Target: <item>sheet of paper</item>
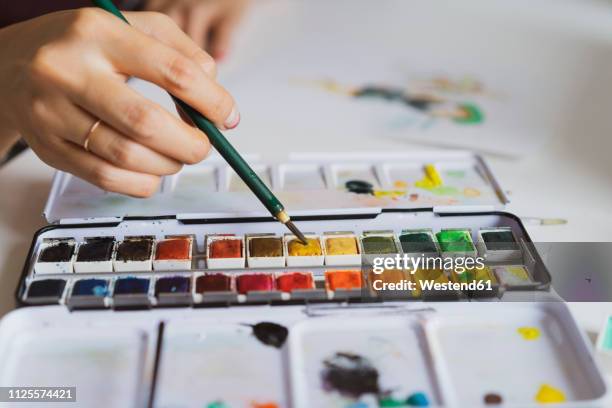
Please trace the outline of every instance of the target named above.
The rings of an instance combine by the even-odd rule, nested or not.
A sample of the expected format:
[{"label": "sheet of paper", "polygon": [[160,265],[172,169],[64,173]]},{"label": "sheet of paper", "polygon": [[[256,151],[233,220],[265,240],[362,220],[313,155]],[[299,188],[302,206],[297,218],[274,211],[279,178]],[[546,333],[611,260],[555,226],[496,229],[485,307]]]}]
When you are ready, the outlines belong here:
[{"label": "sheet of paper", "polygon": [[[575,55],[596,57],[600,50],[574,28],[549,22],[557,12],[568,12],[567,1],[561,6],[550,3],[484,1],[452,2],[343,0],[303,2],[274,0],[255,3],[241,28],[229,62],[221,66],[221,81],[234,95],[243,114],[243,122],[235,134],[255,137],[272,133],[291,140],[312,140],[317,143],[340,138],[347,141],[371,138],[408,140],[437,145],[466,148],[510,156],[519,156],[535,150],[570,119],[585,59]],[[325,151],[325,146],[314,145],[310,151]]]}]

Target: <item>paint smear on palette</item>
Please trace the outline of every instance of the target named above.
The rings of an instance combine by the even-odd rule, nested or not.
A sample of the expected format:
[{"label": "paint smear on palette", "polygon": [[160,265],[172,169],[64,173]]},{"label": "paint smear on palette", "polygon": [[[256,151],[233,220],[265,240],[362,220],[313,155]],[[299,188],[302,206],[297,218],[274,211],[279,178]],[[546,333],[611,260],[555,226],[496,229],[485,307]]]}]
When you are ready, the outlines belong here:
[{"label": "paint smear on palette", "polygon": [[261,342],[266,345],[278,348],[281,348],[285,342],[289,333],[288,329],[281,325],[275,323],[269,322],[261,322],[254,325],[246,325],[253,328],[253,335]]},{"label": "paint smear on palette", "polygon": [[523,339],[530,341],[539,339],[541,334],[539,329],[535,327],[521,327],[517,329],[518,333],[522,336]]},{"label": "paint smear on palette", "polygon": [[415,328],[407,325],[405,319],[377,317],[368,322],[358,319],[335,319],[307,323],[292,329],[291,348],[301,351],[293,354],[291,363],[302,367],[294,382],[293,394],[300,406],[317,407],[371,407],[428,406],[437,402],[429,366],[425,358],[426,354],[422,348],[422,342]]},{"label": "paint smear on palette", "polygon": [[608,322],[604,339],[603,345],[604,349],[609,350],[607,351],[612,351],[612,317],[608,318]]},{"label": "paint smear on palette", "polygon": [[552,386],[548,384],[543,384],[539,389],[535,397],[535,401],[542,404],[559,403],[566,402],[566,398],[564,393],[559,389]]},{"label": "paint smear on palette", "polygon": [[269,323],[252,326],[226,324],[205,326],[199,321],[175,323],[169,323],[166,327],[159,369],[158,385],[156,397],[156,406],[169,406],[229,408],[238,407],[288,407],[285,392],[285,375],[281,351],[277,347],[267,344],[254,335],[254,329],[258,330],[259,337],[265,337],[267,342],[280,341],[279,330],[282,326]]},{"label": "paint smear on palette", "polygon": [[368,359],[359,355],[346,352],[338,352],[333,356],[323,361],[324,368],[321,374],[324,389],[328,391],[336,391],[341,394],[350,398],[356,399],[365,394],[371,394],[378,395],[380,392],[378,381],[379,375],[378,371]]}]

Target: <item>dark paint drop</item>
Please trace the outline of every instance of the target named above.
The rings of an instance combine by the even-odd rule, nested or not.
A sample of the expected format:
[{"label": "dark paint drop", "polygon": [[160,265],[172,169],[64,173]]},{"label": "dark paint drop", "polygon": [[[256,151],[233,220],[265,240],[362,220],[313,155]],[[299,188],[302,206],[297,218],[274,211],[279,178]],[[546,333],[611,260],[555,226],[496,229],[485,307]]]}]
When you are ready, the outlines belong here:
[{"label": "dark paint drop", "polygon": [[484,396],[484,401],[486,405],[499,405],[503,403],[503,398],[498,394],[493,393],[489,393]]},{"label": "dark paint drop", "polygon": [[322,372],[322,379],[324,388],[331,391],[333,390],[338,392],[342,395],[352,398],[358,398],[362,395],[367,394],[373,394],[377,395],[381,392],[378,383],[379,375],[378,371],[367,358],[352,353],[342,352],[338,352],[332,357],[327,359],[323,362],[325,367]]},{"label": "dark paint drop", "polygon": [[374,185],[366,181],[360,180],[350,180],[345,183],[345,188],[350,192],[360,194],[374,194]]},{"label": "dark paint drop", "polygon": [[281,325],[275,323],[267,322],[262,322],[251,326],[253,329],[253,333],[256,338],[261,342],[266,345],[278,348],[282,347],[286,340],[289,332],[287,328]]}]

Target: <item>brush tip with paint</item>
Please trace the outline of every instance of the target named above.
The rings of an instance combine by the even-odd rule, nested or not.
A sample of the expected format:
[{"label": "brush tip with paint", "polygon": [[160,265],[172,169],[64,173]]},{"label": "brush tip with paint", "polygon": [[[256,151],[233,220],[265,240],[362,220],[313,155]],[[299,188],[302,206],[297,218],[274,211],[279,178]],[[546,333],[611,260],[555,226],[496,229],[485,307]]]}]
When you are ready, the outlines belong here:
[{"label": "brush tip with paint", "polygon": [[290,219],[289,215],[284,211],[280,211],[276,216],[276,218],[288,228],[298,239],[303,245],[307,245],[308,241],[304,235]]}]

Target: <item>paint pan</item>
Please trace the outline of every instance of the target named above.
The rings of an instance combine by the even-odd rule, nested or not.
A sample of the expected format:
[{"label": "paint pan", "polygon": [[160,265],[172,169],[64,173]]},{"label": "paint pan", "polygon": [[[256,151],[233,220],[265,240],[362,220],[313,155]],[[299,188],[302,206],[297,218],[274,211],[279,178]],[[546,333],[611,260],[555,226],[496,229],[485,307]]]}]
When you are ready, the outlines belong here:
[{"label": "paint pan", "polygon": [[471,289],[464,291],[467,296],[474,297],[491,297],[497,295],[499,287],[496,277],[488,266],[485,266],[481,268],[476,267],[472,268],[467,268],[461,273],[455,270],[449,271],[453,282],[460,283],[476,283],[483,288],[481,289],[477,288],[473,290]]},{"label": "paint pan", "polygon": [[332,270],[328,271],[325,271],[325,286],[327,290],[337,292],[342,292],[344,291],[351,292],[355,295],[361,295],[361,289],[362,285],[361,272],[360,270]]},{"label": "paint pan", "polygon": [[319,236],[311,233],[306,233],[304,234],[308,241],[308,245],[303,245],[294,235],[288,234],[284,236],[284,242],[285,252],[287,255],[287,266],[291,267],[310,266],[323,266],[325,258],[322,245]]},{"label": "paint pan", "polygon": [[327,292],[323,286],[317,287],[317,283],[312,272],[307,272],[303,271],[299,272],[281,272],[276,274],[276,286],[279,292],[290,293],[291,300],[301,300],[305,301],[326,300],[328,297]]},{"label": "paint pan", "polygon": [[183,323],[170,323],[165,327],[164,340],[160,357],[157,386],[154,406],[160,407],[169,406],[216,408],[217,407],[253,407],[278,408],[290,406],[285,389],[286,379],[288,375],[285,371],[282,350],[264,343],[253,334],[253,329],[250,325],[214,323],[209,325],[196,320]]},{"label": "paint pan", "polygon": [[116,247],[115,257],[113,261],[113,267],[116,272],[127,272],[148,271],[152,270],[152,261],[154,242],[152,238],[146,237],[131,237],[119,242]]},{"label": "paint pan", "polygon": [[360,243],[356,235],[351,232],[328,232],[323,235],[324,250],[325,256],[325,264],[331,266],[352,266],[361,264],[361,254]]},{"label": "paint pan", "polygon": [[51,240],[44,243],[41,247],[38,259],[35,265],[34,270],[36,274],[56,274],[73,273],[73,264],[76,242],[72,239],[67,239],[65,240]]},{"label": "paint pan", "polygon": [[326,186],[323,174],[323,169],[318,165],[310,165],[306,164],[302,165],[280,165],[279,170],[282,191],[302,191],[321,190],[326,188]]},{"label": "paint pan", "polygon": [[271,291],[275,290],[275,282],[274,278],[271,274],[265,273],[249,273],[245,274],[241,274],[236,277],[236,285],[237,291],[241,294],[247,294],[251,292]]},{"label": "paint pan", "polygon": [[191,284],[191,279],[186,276],[165,276],[157,279],[155,283],[155,296],[157,301],[157,305],[162,306],[184,306],[192,303]]},{"label": "paint pan", "polygon": [[59,303],[63,296],[64,290],[66,286],[66,281],[62,279],[44,279],[42,280],[35,280],[30,283],[26,296],[29,303],[36,304],[48,304]]},{"label": "paint pan", "polygon": [[231,275],[222,273],[207,273],[196,278],[194,288],[194,301],[197,303],[212,303],[223,302],[223,303],[235,301],[237,297],[234,281]]},{"label": "paint pan", "polygon": [[68,306],[72,309],[105,308],[108,304],[108,298],[110,294],[110,282],[106,279],[101,279],[93,278],[91,279],[82,279],[78,280],[73,284],[70,296],[67,302]]},{"label": "paint pan", "polygon": [[[50,323],[50,327],[20,330],[19,341],[12,342],[3,351],[0,361],[2,368],[1,384],[37,384],[36,387],[76,387],[76,403],[66,400],[59,403],[52,403],[48,406],[78,406],[96,408],[130,406],[141,406],[144,381],[142,374],[145,358],[145,337],[140,330],[123,328],[121,324],[109,330],[109,327],[101,328],[91,324],[86,327],[59,327]],[[43,406],[48,405],[43,403],[25,403],[21,406]],[[13,406],[22,404],[6,404]]]},{"label": "paint pan", "polygon": [[415,297],[415,291],[410,289],[410,283],[412,282],[411,275],[408,271],[399,269],[385,269],[382,273],[378,274],[371,270],[369,270],[368,277],[368,286],[372,294],[386,299],[410,299]]},{"label": "paint pan", "polygon": [[209,269],[236,268],[245,268],[245,253],[244,236],[225,235],[208,235],[206,238],[206,249],[207,265]]},{"label": "paint pan", "polygon": [[468,229],[444,229],[436,234],[437,240],[443,257],[447,258],[476,257],[476,250],[471,235],[471,231]]},{"label": "paint pan", "polygon": [[361,239],[361,243],[363,248],[364,254],[369,255],[389,255],[398,253],[398,247],[395,241],[392,231],[383,231],[379,232],[374,231],[370,232],[365,232]]},{"label": "paint pan", "polygon": [[166,271],[183,270],[190,270],[192,263],[193,239],[192,237],[171,237],[157,242],[153,264],[153,269],[156,270]]},{"label": "paint pan", "polygon": [[275,234],[258,234],[246,237],[247,247],[247,258],[248,266],[252,268],[273,267],[284,267],[286,262],[285,257],[285,249],[282,238],[274,235]]},{"label": "paint pan", "polygon": [[74,271],[77,273],[92,273],[113,272],[113,263],[112,259],[115,247],[115,241],[113,237],[90,238],[85,242],[80,244],[78,248],[74,265]]},{"label": "paint pan", "polygon": [[519,265],[511,265],[507,266],[501,266],[491,267],[500,284],[504,286],[508,290],[521,290],[537,286],[539,284],[533,280],[529,271],[525,266]]},{"label": "paint pan", "polygon": [[114,288],[113,305],[117,308],[146,307],[150,306],[149,292],[150,284],[150,278],[124,277],[126,278],[120,278],[115,281]]},{"label": "paint pan", "polygon": [[421,297],[425,299],[456,299],[460,297],[460,292],[454,290],[441,290],[451,282],[446,272],[440,269],[417,269],[412,276],[412,278],[415,283],[415,291],[414,293],[416,297]]},{"label": "paint pan", "polygon": [[276,286],[279,291],[286,292],[290,293],[294,291],[306,291],[315,289],[313,274],[310,272],[285,272],[276,274]]},{"label": "paint pan", "polygon": [[[289,339],[290,364],[292,368],[292,392],[295,407],[386,407],[439,406],[440,401],[433,378],[434,374],[428,359],[428,347],[415,320],[406,318],[378,316],[372,317],[347,315],[340,317],[330,317],[306,321],[293,327]],[[414,405],[407,402],[415,400],[417,393],[426,405]]]},{"label": "paint pan", "polygon": [[488,228],[479,230],[477,240],[479,251],[489,262],[503,262],[507,263],[521,261],[522,259],[522,254],[517,238],[510,227],[500,227],[498,228]]},{"label": "paint pan", "polygon": [[444,373],[450,406],[472,407],[483,406],[486,395],[495,394],[502,398],[505,406],[539,406],[543,403],[567,402],[569,406],[577,406],[585,401],[602,396],[598,381],[590,381],[594,373],[589,366],[578,362],[589,353],[583,343],[569,340],[581,337],[574,323],[558,311],[565,305],[544,302],[535,307],[529,304],[489,303],[485,309],[481,307],[474,313],[463,312],[431,320],[425,325],[428,336],[432,341],[432,349],[437,372]]},{"label": "paint pan", "polygon": [[438,256],[439,252],[434,235],[431,229],[416,229],[412,230],[403,230],[399,236],[399,240],[402,251],[405,254],[417,256],[434,257]]},{"label": "paint pan", "polygon": [[363,256],[363,260],[365,263],[370,265],[374,263],[377,258],[394,256],[399,252],[397,243],[393,231],[365,231],[361,237],[361,245]]}]

